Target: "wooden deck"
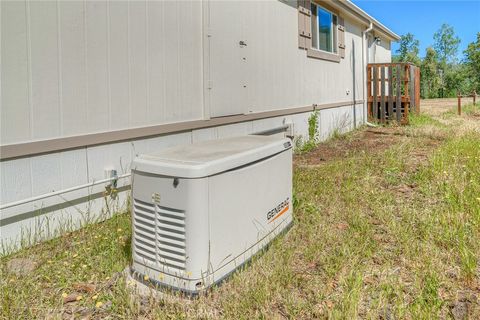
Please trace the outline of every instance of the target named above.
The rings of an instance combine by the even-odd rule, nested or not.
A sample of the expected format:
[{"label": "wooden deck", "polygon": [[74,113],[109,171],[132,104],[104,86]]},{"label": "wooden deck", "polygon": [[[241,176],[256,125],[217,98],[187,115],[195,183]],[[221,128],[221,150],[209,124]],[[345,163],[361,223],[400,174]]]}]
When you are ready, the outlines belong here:
[{"label": "wooden deck", "polygon": [[368,113],[370,121],[378,121],[383,123],[391,121],[396,121],[400,123],[404,123],[408,122],[408,112],[419,112],[420,108],[420,69],[412,64],[408,63],[375,63],[367,65],[367,71]]}]

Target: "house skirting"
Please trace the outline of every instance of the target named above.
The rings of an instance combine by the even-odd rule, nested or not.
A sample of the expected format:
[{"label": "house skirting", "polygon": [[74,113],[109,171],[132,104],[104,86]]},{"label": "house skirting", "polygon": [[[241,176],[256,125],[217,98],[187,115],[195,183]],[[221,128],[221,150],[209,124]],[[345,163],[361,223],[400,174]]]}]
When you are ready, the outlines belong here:
[{"label": "house skirting", "polygon": [[[356,101],[355,105],[351,102],[336,103],[240,115],[131,129],[2,146],[1,177],[1,193],[2,205],[57,191],[87,184],[104,179],[108,170],[116,170],[119,176],[130,172],[130,163],[139,153],[150,153],[166,147],[206,140],[263,132],[288,125],[292,126],[294,136],[308,138],[308,119],[314,110],[318,110],[318,135],[321,140],[325,140],[336,130],[346,132],[365,122],[366,111],[362,101]],[[108,183],[103,183],[34,201],[24,203],[1,210],[0,221],[0,251],[14,251],[22,245],[28,245],[57,236],[63,232],[77,229],[87,223],[101,221],[115,213],[126,209],[130,186],[130,176],[118,180],[117,191],[114,197],[105,193]],[[275,134],[286,135],[282,132]]]}]

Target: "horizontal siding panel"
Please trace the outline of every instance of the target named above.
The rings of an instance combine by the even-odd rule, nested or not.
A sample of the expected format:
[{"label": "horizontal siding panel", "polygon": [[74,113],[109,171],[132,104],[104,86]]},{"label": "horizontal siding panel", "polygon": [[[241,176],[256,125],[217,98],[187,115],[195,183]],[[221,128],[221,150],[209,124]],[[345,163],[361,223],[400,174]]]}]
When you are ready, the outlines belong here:
[{"label": "horizontal siding panel", "polygon": [[203,75],[202,62],[203,64],[202,31],[203,27],[202,22],[202,1],[184,1],[178,9],[179,33],[178,37],[179,41],[178,46],[180,82],[178,83],[180,96],[179,113],[178,118],[172,118],[172,121],[200,119],[202,116],[202,108],[198,107],[203,105]]},{"label": "horizontal siding panel", "polygon": [[31,57],[32,99],[32,139],[43,139],[57,137],[61,134],[61,119],[59,81],[58,29],[57,28],[57,6],[56,2],[37,2],[33,1],[29,3],[30,21]]},{"label": "horizontal siding panel", "polygon": [[166,51],[170,49],[165,46],[165,15],[170,14],[165,12],[165,8],[166,2],[162,1],[147,2],[147,19],[148,23],[147,30],[147,43],[148,79],[147,83],[148,87],[147,108],[149,124],[153,124],[161,122],[165,119],[166,105],[166,84],[168,80],[166,72],[166,61],[165,59]]},{"label": "horizontal siding panel", "polygon": [[107,26],[107,6],[106,2],[96,1],[86,1],[86,8],[85,26],[86,34],[86,51],[87,89],[87,122],[84,130],[90,132],[96,132],[104,130],[109,127],[110,120],[108,80],[108,66],[107,61],[108,57]]},{"label": "horizontal siding panel", "polygon": [[[169,49],[164,51],[164,69],[166,80],[165,88],[164,90],[165,94],[164,101],[166,109],[164,114],[166,122],[173,121],[180,118],[180,96],[181,92],[180,73],[179,71],[181,62],[179,58],[180,42],[180,33],[179,33],[181,21],[177,18],[181,9],[180,2],[174,1],[166,1],[163,8],[164,12],[164,39],[163,39],[165,47]],[[178,106],[176,108],[171,106]]]},{"label": "horizontal siding panel", "polygon": [[61,75],[62,83],[61,87],[62,93],[62,135],[65,136],[88,132],[87,121],[88,123],[87,112],[87,66],[85,44],[86,40],[85,33],[85,11],[84,2],[77,1],[67,2],[59,2],[60,28]]},{"label": "horizontal siding panel", "polygon": [[110,90],[109,97],[111,106],[110,117],[115,119],[111,120],[110,129],[124,129],[129,127],[129,107],[130,96],[129,93],[129,87],[128,30],[128,2],[112,1],[108,3],[108,16],[109,20],[108,31],[108,35],[110,48],[109,53],[109,68]]},{"label": "horizontal siding panel", "polygon": [[146,55],[146,6],[145,2],[135,2],[129,2],[129,23],[128,28],[129,32],[128,36],[129,42],[129,53],[130,95],[130,126],[138,126],[146,123],[148,118],[147,113],[147,85],[146,80],[147,76]]},{"label": "horizontal siding panel", "polygon": [[26,7],[25,2],[5,1],[1,1],[1,92],[1,112],[0,116],[1,120],[1,143],[4,144],[23,141],[28,141],[31,137],[31,126],[30,119],[29,90],[30,72],[28,64],[27,32]]},{"label": "horizontal siding panel", "polygon": [[194,1],[176,2],[109,2],[61,1],[57,2],[2,2],[2,49],[1,144],[7,144],[53,138],[189,120],[201,119],[203,114],[202,3]]},{"label": "horizontal siding panel", "polygon": [[[130,128],[201,119],[203,115],[203,49],[206,38],[202,38],[203,27],[202,2],[196,1],[168,2],[105,2],[62,1],[58,2],[2,2],[2,50],[1,143],[5,144]],[[346,57],[339,63],[308,58],[298,46],[298,10],[292,2],[271,1],[245,2],[211,2],[210,23],[210,71],[213,88],[210,109],[212,117],[280,109],[359,99],[363,86],[361,82],[361,31],[359,26],[345,20]],[[386,51],[381,53],[385,59],[389,57],[389,43],[384,40]],[[247,41],[247,46],[240,49],[239,40]]]}]

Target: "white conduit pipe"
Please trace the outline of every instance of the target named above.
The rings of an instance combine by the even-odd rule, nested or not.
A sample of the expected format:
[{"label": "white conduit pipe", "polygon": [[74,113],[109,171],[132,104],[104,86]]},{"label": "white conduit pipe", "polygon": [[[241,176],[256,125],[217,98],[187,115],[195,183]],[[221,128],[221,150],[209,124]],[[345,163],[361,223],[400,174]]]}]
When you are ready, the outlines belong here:
[{"label": "white conduit pipe", "polygon": [[93,186],[100,184],[109,182],[129,177],[132,174],[127,173],[119,176],[115,176],[108,178],[91,182],[86,184],[73,187],[40,195],[5,204],[0,205],[0,210],[12,207],[31,202],[43,199],[62,194]]}]

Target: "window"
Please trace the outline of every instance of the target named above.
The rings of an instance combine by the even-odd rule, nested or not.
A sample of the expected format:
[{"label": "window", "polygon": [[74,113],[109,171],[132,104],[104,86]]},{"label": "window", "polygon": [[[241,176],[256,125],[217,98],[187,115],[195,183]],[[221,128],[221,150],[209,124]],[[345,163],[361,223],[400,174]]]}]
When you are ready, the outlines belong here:
[{"label": "window", "polygon": [[337,22],[337,16],[320,6],[313,3],[311,5],[311,10],[312,14],[311,18],[312,38],[312,48],[332,53],[337,53],[337,34],[336,30]]}]

